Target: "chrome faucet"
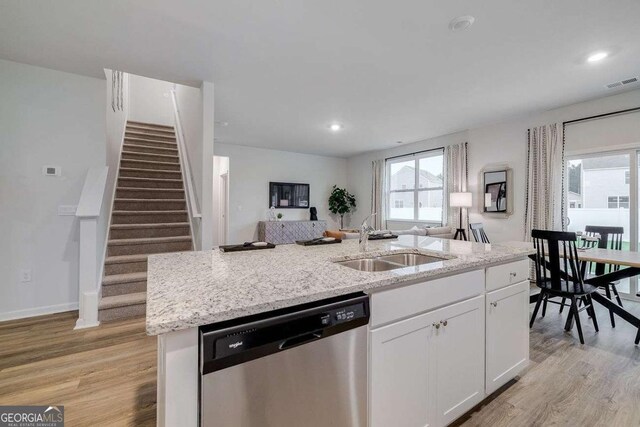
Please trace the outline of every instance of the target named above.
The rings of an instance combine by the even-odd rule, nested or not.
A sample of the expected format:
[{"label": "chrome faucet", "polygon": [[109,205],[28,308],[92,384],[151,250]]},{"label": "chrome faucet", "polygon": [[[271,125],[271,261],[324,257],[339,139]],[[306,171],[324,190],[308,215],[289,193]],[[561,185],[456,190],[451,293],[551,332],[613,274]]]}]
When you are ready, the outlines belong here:
[{"label": "chrome faucet", "polygon": [[376,215],[376,213],[372,213],[372,214],[368,216],[363,220],[360,228],[359,237],[359,248],[361,252],[366,252],[368,249],[368,241],[369,233],[375,230],[375,229],[367,224],[367,220],[372,217]]}]

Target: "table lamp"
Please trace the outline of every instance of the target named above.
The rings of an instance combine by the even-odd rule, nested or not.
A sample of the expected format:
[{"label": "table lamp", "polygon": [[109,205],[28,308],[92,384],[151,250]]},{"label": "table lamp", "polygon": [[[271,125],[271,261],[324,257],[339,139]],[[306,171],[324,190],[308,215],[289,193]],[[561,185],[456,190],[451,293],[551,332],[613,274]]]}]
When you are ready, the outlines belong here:
[{"label": "table lamp", "polygon": [[472,207],[472,192],[455,192],[450,194],[450,207],[456,207],[460,208],[460,220],[459,227],[454,235],[454,239],[458,239],[459,235],[462,240],[467,240],[466,230],[462,226],[462,209]]}]

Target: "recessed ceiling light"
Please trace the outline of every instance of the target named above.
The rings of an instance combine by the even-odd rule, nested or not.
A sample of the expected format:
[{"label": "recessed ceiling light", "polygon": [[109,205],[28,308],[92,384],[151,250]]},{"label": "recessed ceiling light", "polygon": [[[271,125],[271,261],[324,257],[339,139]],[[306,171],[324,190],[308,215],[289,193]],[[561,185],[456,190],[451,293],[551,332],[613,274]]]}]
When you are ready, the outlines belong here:
[{"label": "recessed ceiling light", "polygon": [[474,17],[469,15],[460,16],[453,19],[449,24],[449,29],[455,32],[464,30],[470,27],[474,23],[475,19]]},{"label": "recessed ceiling light", "polygon": [[608,57],[608,53],[606,52],[598,52],[591,54],[587,59],[587,61],[591,63],[600,61]]},{"label": "recessed ceiling light", "polygon": [[337,123],[332,123],[329,127],[330,130],[334,132],[340,131],[343,128],[341,124]]}]

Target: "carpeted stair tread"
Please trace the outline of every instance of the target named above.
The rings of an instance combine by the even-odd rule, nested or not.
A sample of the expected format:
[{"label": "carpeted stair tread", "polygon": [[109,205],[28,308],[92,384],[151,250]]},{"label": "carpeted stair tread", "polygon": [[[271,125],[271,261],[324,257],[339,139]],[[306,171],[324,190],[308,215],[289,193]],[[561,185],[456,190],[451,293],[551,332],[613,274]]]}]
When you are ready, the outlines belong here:
[{"label": "carpeted stair tread", "polygon": [[166,141],[149,139],[138,137],[133,137],[125,136],[125,144],[126,146],[127,142],[131,142],[140,144],[149,143],[157,144],[168,148],[177,147],[177,143],[174,141]]},{"label": "carpeted stair tread", "polygon": [[105,258],[105,264],[115,264],[126,263],[143,262],[147,261],[148,254],[137,254],[133,255],[128,255],[110,256]]},{"label": "carpeted stair tread", "polygon": [[171,135],[159,133],[147,132],[141,132],[129,130],[125,130],[125,134],[127,137],[140,138],[155,140],[174,142],[175,144],[175,135]]},{"label": "carpeted stair tread", "polygon": [[138,293],[134,293],[112,296],[102,298],[98,307],[102,310],[113,308],[129,306],[134,305],[146,304],[146,292],[139,292]]},{"label": "carpeted stair tread", "polygon": [[104,277],[103,281],[103,285],[109,285],[125,283],[133,282],[146,281],[147,279],[147,272],[137,272],[133,273],[129,273],[108,275]]},{"label": "carpeted stair tread", "polygon": [[162,202],[186,202],[186,200],[184,199],[160,199],[140,198],[116,198],[113,200],[120,202],[157,202],[155,203]]},{"label": "carpeted stair tread", "polygon": [[[157,158],[157,161],[164,162],[175,163],[174,160],[178,160],[179,158],[177,153],[173,154],[164,154],[144,153],[129,151],[123,151],[122,154],[124,156],[143,156],[151,158]],[[136,160],[134,159],[126,159],[129,160]],[[147,161],[152,161],[151,159]]]},{"label": "carpeted stair tread", "polygon": [[173,129],[173,126],[167,125],[158,124],[135,121],[127,120],[127,125],[141,126],[146,127],[154,127],[166,129]]},{"label": "carpeted stair tread", "polygon": [[176,134],[173,128],[158,128],[154,127],[142,126],[132,124],[128,124],[130,125],[127,125],[126,130],[131,131],[146,132],[150,131],[153,132],[167,134],[172,135]]},{"label": "carpeted stair tread", "polygon": [[110,229],[135,229],[154,228],[152,229],[161,228],[168,228],[189,227],[189,222],[177,222],[175,223],[161,223],[139,224],[112,224]]},{"label": "carpeted stair tread", "polygon": [[[182,179],[157,178],[137,177],[119,177],[119,180],[129,180],[134,182],[138,182],[142,183],[147,182],[161,183],[178,184],[182,184]],[[147,187],[139,187],[145,189],[154,189],[159,187],[145,188]],[[135,187],[119,187],[122,188],[137,188]],[[158,188],[163,190],[166,188]],[[180,190],[185,191],[181,187]],[[170,189],[169,187],[165,189]]]},{"label": "carpeted stair tread", "polygon": [[189,212],[186,210],[161,210],[139,211],[126,211],[118,210],[113,212],[113,214],[118,215],[153,215],[174,214],[185,214]]},{"label": "carpeted stair tread", "polygon": [[[177,193],[184,192],[184,189],[178,188],[154,188],[132,187],[121,187],[117,186],[115,190],[134,191],[138,191],[159,192],[157,193],[166,192],[173,192]],[[161,180],[155,180],[158,181],[163,181]],[[143,179],[147,179],[145,178],[140,178]],[[150,179],[153,180],[155,179]],[[176,199],[171,199],[174,200]]]},{"label": "carpeted stair tread", "polygon": [[132,245],[144,244],[165,243],[182,242],[191,241],[191,236],[173,236],[171,237],[142,238],[124,239],[111,239],[107,242],[109,246]]},{"label": "carpeted stair tread", "polygon": [[[121,159],[121,163],[133,163],[142,166],[157,166],[157,168],[141,168],[145,170],[164,171],[179,171],[180,166],[179,163],[175,163],[156,161],[145,160],[133,159]],[[162,169],[167,168],[169,169]]]},{"label": "carpeted stair tread", "polygon": [[120,171],[126,171],[147,172],[159,172],[177,174],[175,175],[181,176],[181,171],[179,170],[168,170],[154,169],[134,168],[126,167],[122,167],[121,166]]},{"label": "carpeted stair tread", "polygon": [[153,148],[157,150],[162,150],[162,151],[167,153],[167,155],[173,155],[178,156],[178,149],[176,148],[160,147],[151,147],[143,145],[133,144],[126,144],[126,142],[123,146],[123,153],[126,149],[126,151],[138,153],[140,152],[132,151],[128,151],[131,150]]}]

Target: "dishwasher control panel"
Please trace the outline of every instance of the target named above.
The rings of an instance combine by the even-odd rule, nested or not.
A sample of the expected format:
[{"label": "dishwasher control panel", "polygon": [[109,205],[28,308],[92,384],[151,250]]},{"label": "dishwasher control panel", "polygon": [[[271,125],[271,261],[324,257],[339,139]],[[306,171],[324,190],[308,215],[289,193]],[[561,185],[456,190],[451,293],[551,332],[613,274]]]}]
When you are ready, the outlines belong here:
[{"label": "dishwasher control panel", "polygon": [[369,298],[362,293],[345,297],[338,297],[328,300],[251,316],[233,321],[229,321],[200,328],[200,353],[202,370],[210,372],[318,340],[367,324],[369,320]]}]

